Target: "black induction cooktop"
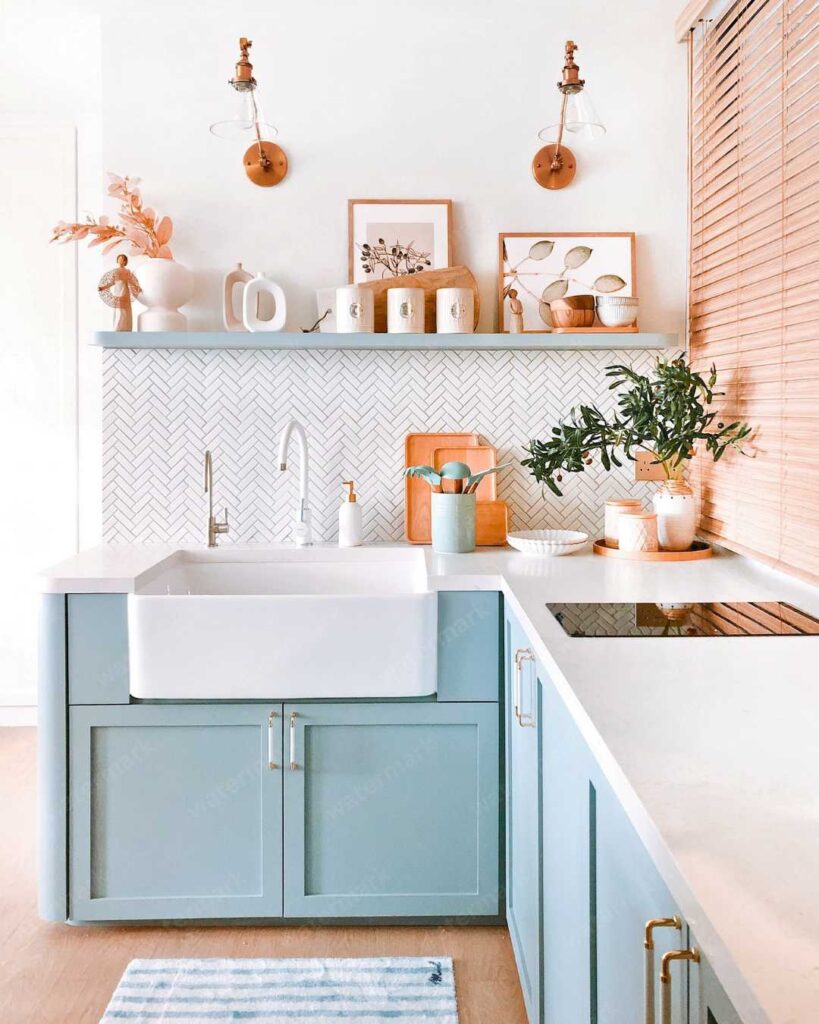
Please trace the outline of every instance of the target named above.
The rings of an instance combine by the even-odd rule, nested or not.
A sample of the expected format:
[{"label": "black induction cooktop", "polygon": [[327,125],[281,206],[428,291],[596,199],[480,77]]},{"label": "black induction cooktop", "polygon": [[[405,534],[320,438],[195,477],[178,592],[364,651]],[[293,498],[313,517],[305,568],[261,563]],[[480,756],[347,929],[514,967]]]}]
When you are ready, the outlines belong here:
[{"label": "black induction cooktop", "polygon": [[568,635],[575,637],[663,637],[796,636],[819,635],[819,619],[785,602],[728,602],[698,603],[551,603],[546,605]]}]

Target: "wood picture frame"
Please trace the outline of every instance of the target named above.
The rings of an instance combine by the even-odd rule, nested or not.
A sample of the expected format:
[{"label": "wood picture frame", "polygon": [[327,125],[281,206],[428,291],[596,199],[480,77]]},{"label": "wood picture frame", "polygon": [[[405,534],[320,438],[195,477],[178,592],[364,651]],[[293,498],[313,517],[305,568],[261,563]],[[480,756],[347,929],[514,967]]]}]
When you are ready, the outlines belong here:
[{"label": "wood picture frame", "polygon": [[[359,198],[348,200],[348,283],[359,283],[397,275],[391,272],[386,266],[381,269],[380,278],[378,264],[370,274],[360,273],[358,269],[362,264],[361,254],[356,245],[370,244],[362,230],[362,225],[379,225],[388,228],[394,225],[412,224],[416,231],[420,228],[424,233],[424,240],[419,248],[422,254],[429,253],[429,259],[422,261],[427,269],[447,269],[453,265],[452,212],[452,199],[379,199]],[[400,273],[412,272],[406,266],[407,261],[403,259]],[[363,216],[367,208],[372,208],[373,217],[367,218]],[[416,239],[402,239],[405,245],[410,246]],[[419,224],[419,218],[425,213],[427,217]],[[382,234],[388,244],[393,240]],[[381,222],[375,219],[379,214],[383,215]],[[442,230],[445,235],[444,239],[439,236]],[[421,211],[421,207],[428,207],[427,211]]]},{"label": "wood picture frame", "polygon": [[[548,251],[544,257],[525,256],[522,260],[533,263],[533,269],[524,273],[547,283],[555,284],[559,280],[567,280],[567,286],[561,295],[590,294],[637,295],[636,236],[634,232],[501,232],[498,236],[498,333],[510,333],[507,323],[507,288],[514,279],[529,295],[522,299],[523,307],[524,334],[560,333],[562,329],[550,328],[540,313],[541,297],[521,283],[519,267],[520,247],[510,256],[508,240],[531,240],[529,251],[540,241]],[[623,243],[623,252],[617,254],[615,265],[599,274],[600,266],[588,268],[598,275],[592,283],[581,282],[581,287],[568,273],[591,262],[595,246],[585,246],[583,242],[595,239],[617,240]],[[581,263],[571,267],[561,266],[560,259],[570,250],[588,249],[589,253]],[[627,328],[608,328],[599,326],[572,329],[572,333],[608,333],[633,332],[637,330],[636,326]],[[615,278],[623,281],[623,286],[596,291],[594,286],[598,281]],[[612,254],[612,245],[606,245],[602,256]],[[527,305],[529,323],[537,323],[537,327],[527,326]],[[574,240],[574,245],[568,245],[566,240]],[[548,248],[549,242],[556,243]]]}]

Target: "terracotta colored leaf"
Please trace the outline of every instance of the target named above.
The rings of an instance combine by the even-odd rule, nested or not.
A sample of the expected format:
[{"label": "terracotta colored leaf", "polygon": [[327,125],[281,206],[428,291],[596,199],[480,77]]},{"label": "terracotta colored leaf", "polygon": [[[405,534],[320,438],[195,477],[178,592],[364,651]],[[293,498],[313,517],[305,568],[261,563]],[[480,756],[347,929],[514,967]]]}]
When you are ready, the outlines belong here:
[{"label": "terracotta colored leaf", "polygon": [[598,276],[593,285],[594,290],[603,294],[612,293],[620,290],[627,284],[620,276],[612,274]]},{"label": "terracotta colored leaf", "polygon": [[166,245],[162,245],[159,249],[156,254],[156,258],[160,258],[173,259],[172,254],[170,248]]},{"label": "terracotta colored leaf", "polygon": [[547,303],[555,299],[564,297],[568,290],[569,284],[567,280],[561,278],[552,282],[544,288],[540,298],[543,303]]},{"label": "terracotta colored leaf", "polygon": [[564,265],[565,269],[577,269],[590,259],[593,250],[589,247],[580,245],[574,247],[567,251],[564,260]]},{"label": "terracotta colored leaf", "polygon": [[106,245],[102,250],[102,254],[104,255],[108,253],[118,246],[122,241],[122,239],[117,238]]},{"label": "terracotta colored leaf", "polygon": [[555,243],[551,240],[541,240],[531,245],[529,252],[529,257],[536,260],[541,260],[546,258],[550,255],[554,248]]},{"label": "terracotta colored leaf", "polygon": [[170,217],[164,215],[157,225],[155,231],[157,241],[161,247],[168,242],[172,236],[173,230],[173,224]]}]

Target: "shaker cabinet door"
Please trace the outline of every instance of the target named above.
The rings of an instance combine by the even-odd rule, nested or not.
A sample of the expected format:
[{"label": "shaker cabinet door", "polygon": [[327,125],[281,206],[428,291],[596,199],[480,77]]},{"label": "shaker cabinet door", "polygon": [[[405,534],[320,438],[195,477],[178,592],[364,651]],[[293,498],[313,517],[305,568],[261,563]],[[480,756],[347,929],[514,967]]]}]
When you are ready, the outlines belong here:
[{"label": "shaker cabinet door", "polygon": [[70,708],[70,918],[76,921],[280,917],[282,912],[282,830],[281,705],[79,706]]},{"label": "shaker cabinet door", "polygon": [[489,703],[286,704],[284,708],[285,747],[284,796],[284,912],[288,918],[427,917],[467,916],[496,918],[499,913],[498,705]]},{"label": "shaker cabinet door", "polygon": [[506,897],[507,921],[526,1007],[529,1024],[537,1024],[541,1019],[541,889],[542,873],[541,854],[540,695],[537,666],[525,636],[514,618],[507,614],[506,625]]},{"label": "shaker cabinet door", "polygon": [[[690,963],[689,968],[690,990],[690,1007],[689,1024],[743,1024],[739,1016],[721,986],[707,960],[703,958],[699,963]],[[696,937],[692,933],[690,941],[691,947],[697,947]]]}]

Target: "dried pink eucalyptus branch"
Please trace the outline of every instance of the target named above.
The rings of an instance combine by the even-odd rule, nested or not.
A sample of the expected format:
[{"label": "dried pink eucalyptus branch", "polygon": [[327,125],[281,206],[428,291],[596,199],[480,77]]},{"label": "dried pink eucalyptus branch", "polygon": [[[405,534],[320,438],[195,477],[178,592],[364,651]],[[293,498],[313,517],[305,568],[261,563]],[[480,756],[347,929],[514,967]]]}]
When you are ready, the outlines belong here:
[{"label": "dried pink eucalyptus branch", "polygon": [[123,244],[128,244],[140,254],[150,257],[172,259],[172,253],[168,245],[173,233],[173,222],[167,215],[158,220],[154,210],[143,206],[138,187],[141,179],[124,177],[109,173],[108,195],[120,199],[120,224],[112,224],[105,215],[96,220],[90,217],[83,223],[71,223],[59,221],[53,230],[51,241],[63,243],[90,238],[89,247],[102,245],[104,254]]}]

